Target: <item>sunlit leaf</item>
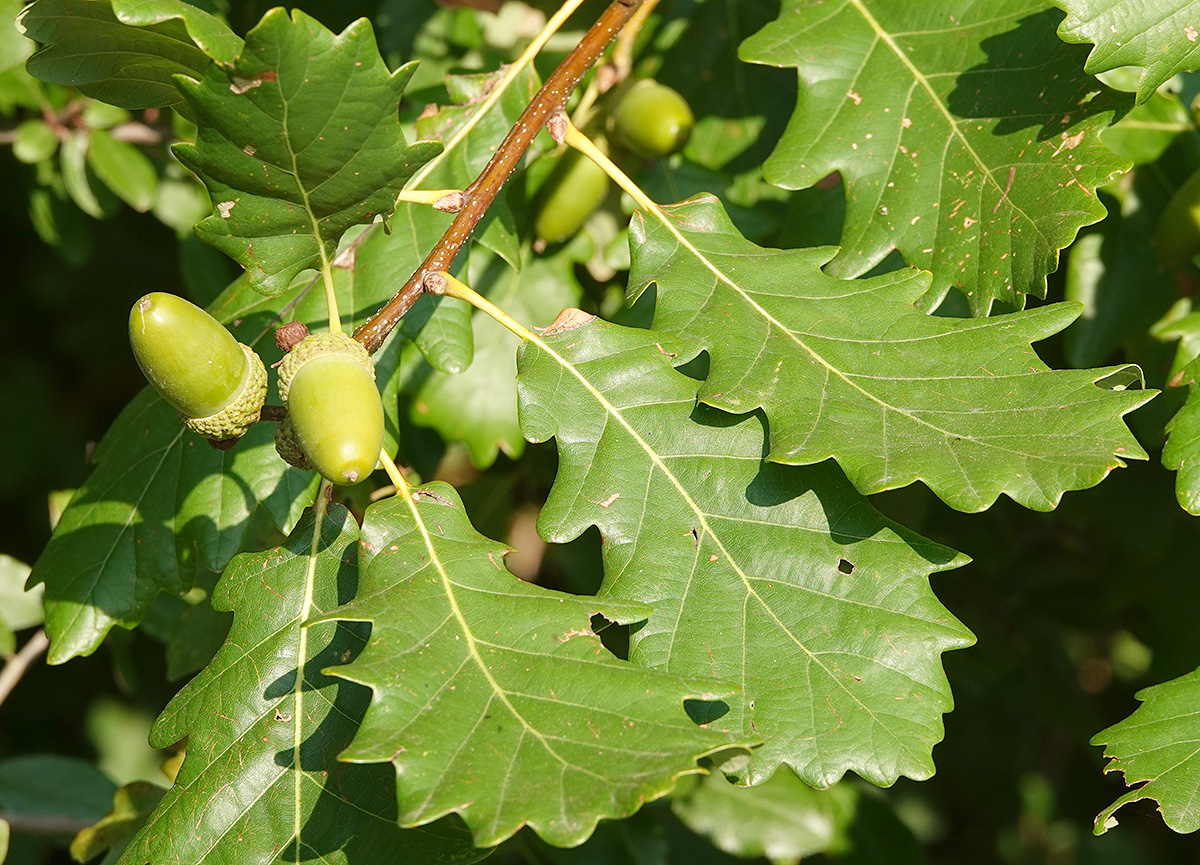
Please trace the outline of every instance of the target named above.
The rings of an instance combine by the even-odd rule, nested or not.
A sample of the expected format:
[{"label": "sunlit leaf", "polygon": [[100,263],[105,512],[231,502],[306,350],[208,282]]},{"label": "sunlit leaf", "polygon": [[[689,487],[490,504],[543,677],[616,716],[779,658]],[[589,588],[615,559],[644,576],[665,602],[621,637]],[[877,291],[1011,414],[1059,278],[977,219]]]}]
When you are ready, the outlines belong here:
[{"label": "sunlit leaf", "polygon": [[734,417],[696,403],[697,382],[676,372],[670,364],[694,353],[657,332],[627,329],[582,316],[562,323],[544,336],[546,349],[526,343],[518,360],[522,428],[534,442],[556,437],[560,462],[557,478],[537,524],[547,541],[566,542],[594,523],[602,533],[605,574],[601,597],[650,604],[656,612],[631,635],[631,661],[681,675],[727,678],[742,687],[719,722],[766,739],[741,773],[749,784],[763,781],[784,762],[811,785],[826,788],[851,769],[876,784],[890,784],[902,775],[921,779],[934,773],[930,750],[942,735],[942,715],[952,704],[940,653],[970,644],[972,635],[933,597],[928,574],[957,566],[965,559],[884,519],[847,482],[834,464],[793,468],[763,461],[763,421],[757,414]]},{"label": "sunlit leaf", "polygon": [[1095,43],[1084,66],[1091,73],[1127,66],[1141,67],[1137,90],[1139,102],[1148,100],[1159,86],[1181,71],[1200,69],[1200,4],[1193,0],[1049,0],[1052,4],[1065,11],[1067,16],[1058,27],[1058,35],[1067,42],[1080,44]]},{"label": "sunlit leaf", "polygon": [[346,230],[392,212],[398,192],[416,168],[440,150],[438,143],[407,144],[397,117],[397,104],[415,67],[410,64],[390,73],[377,50],[369,22],[361,18],[337,36],[298,9],[290,16],[281,8],[269,12],[247,36],[246,46],[233,69],[211,65],[202,80],[177,79],[201,128],[195,145],[177,145],[175,155],[205,181],[216,211],[196,226],[198,235],[242,264],[256,289],[271,295],[283,292],[298,272],[332,260],[339,240]]},{"label": "sunlit leaf", "polygon": [[462,826],[445,823],[418,830],[398,829],[389,772],[380,767],[348,766],[337,762],[336,754],[349,743],[370,697],[367,689],[326,676],[320,669],[348,661],[361,651],[366,631],[333,622],[306,626],[305,621],[354,596],[359,580],[355,563],[358,528],[346,510],[332,505],[314,543],[315,521],[311,511],[281,548],[237,557],[223,575],[214,596],[214,607],[235,612],[231,633],[215,659],[172,700],[154,726],[150,744],[163,748],[186,737],[188,750],[176,780],[121,858],[124,865],[299,861],[369,865],[389,861],[464,863],[480,859],[487,851],[475,850]]},{"label": "sunlit leaf", "polygon": [[1166,823],[1177,832],[1190,833],[1200,829],[1200,800],[1196,795],[1196,777],[1200,770],[1200,713],[1200,674],[1199,670],[1168,682],[1143,689],[1134,696],[1143,703],[1129,717],[1094,736],[1090,743],[1105,746],[1105,757],[1110,758],[1104,772],[1120,772],[1131,789],[1096,816],[1094,831],[1100,835],[1116,824],[1114,813],[1125,804],[1145,799],[1155,799]]},{"label": "sunlit leaf", "polygon": [[836,280],[820,270],[835,250],[828,248],[787,251],[763,249],[740,237],[717,202],[709,196],[633,218],[630,235],[633,261],[629,289],[636,297],[650,282],[658,285],[654,327],[711,353],[711,368],[699,394],[703,402],[738,414],[762,407],[769,420],[771,461],[807,465],[834,457],[861,493],[873,493],[922,480],[950,506],[967,511],[985,510],[1003,492],[1031,509],[1051,510],[1065,491],[1092,486],[1127,459],[1147,458],[1121,417],[1152,397],[1155,392],[1119,389],[1140,385],[1141,371],[1132,366],[1087,370],[1049,370],[1029,345],[1064,328],[1079,314],[1076,306],[1063,304],[983,319],[955,319],[925,315],[912,305],[929,286],[928,274],[908,269],[865,280]]},{"label": "sunlit leaf", "polygon": [[1080,228],[1105,216],[1093,192],[1128,166],[1101,143],[1098,135],[1130,101],[1082,72],[1083,49],[1062,44],[1053,31],[1059,17],[1038,0],[958,0],[935,3],[852,0],[836,4],[806,0],[785,0],[780,18],[743,43],[740,56],[749,61],[798,68],[800,89],[793,119],[765,167],[767,178],[788,188],[809,187],[834,170],[845,180],[847,210],[840,251],[826,269],[838,277],[863,275],[896,247],[908,262],[935,274],[921,305],[932,310],[952,286],[961,289],[975,314],[986,315],[996,298],[1021,309],[1026,294],[1045,296],[1045,278]]},{"label": "sunlit leaf", "polygon": [[727,696],[729,687],[708,677],[685,679],[638,668],[611,655],[591,629],[590,617],[597,613],[617,622],[639,621],[649,611],[640,605],[562,594],[523,583],[502,566],[506,548],[475,533],[454,488],[438,482],[415,492],[413,500],[394,499],[373,506],[364,518],[359,596],[326,617],[372,622],[371,641],[358,658],[327,673],[372,687],[375,698],[344,761],[395,763],[401,825],[419,825],[451,812],[460,813],[481,846],[499,843],[526,823],[552,844],[568,846],[583,842],[601,818],[625,816],[670,790],[679,775],[698,771],[696,759],[715,751],[756,740],[726,733],[722,721],[699,727],[684,710],[685,701]]}]

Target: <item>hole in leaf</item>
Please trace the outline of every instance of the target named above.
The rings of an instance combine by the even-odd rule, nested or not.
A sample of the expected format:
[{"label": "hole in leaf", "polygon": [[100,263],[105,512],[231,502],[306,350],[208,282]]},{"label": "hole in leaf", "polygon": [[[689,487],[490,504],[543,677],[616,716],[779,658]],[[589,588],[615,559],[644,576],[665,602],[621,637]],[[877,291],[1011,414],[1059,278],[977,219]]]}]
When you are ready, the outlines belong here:
[{"label": "hole in leaf", "polygon": [[688,699],[683,702],[685,710],[691,719],[698,724],[708,724],[721,718],[729,712],[729,705],[723,700],[708,701],[693,699]]},{"label": "hole in leaf", "polygon": [[838,562],[837,568],[840,573],[847,575],[849,575],[853,573],[855,569],[855,565],[851,562],[841,557]]}]

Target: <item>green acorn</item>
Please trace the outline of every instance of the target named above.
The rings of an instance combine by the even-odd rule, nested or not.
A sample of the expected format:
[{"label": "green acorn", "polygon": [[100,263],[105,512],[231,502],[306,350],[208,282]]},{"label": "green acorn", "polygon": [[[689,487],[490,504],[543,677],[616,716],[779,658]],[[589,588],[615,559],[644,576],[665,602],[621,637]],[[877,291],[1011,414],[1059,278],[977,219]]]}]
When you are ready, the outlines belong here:
[{"label": "green acorn", "polygon": [[[611,183],[603,168],[576,150],[570,150],[563,155],[538,194],[538,211],[535,222],[536,235],[547,243],[558,243],[572,238],[592,213],[604,202]],[[603,150],[603,141],[597,143]]]},{"label": "green acorn", "polygon": [[363,480],[375,468],[383,442],[384,422],[382,402],[374,381],[374,365],[363,346],[345,333],[313,333],[294,346],[279,366],[279,392],[288,410],[288,418],[278,426],[275,448],[286,461],[303,468],[311,467],[335,484],[348,484]]},{"label": "green acorn", "polygon": [[241,437],[258,420],[266,397],[267,375],[262,361],[252,349],[236,341],[230,332],[208,313],[186,300],[168,293],[156,292],[143,296],[132,308],[129,321],[130,342],[139,367],[161,396],[176,409],[185,424],[196,433],[215,442]]},{"label": "green acorn", "polygon": [[646,78],[637,82],[622,96],[611,116],[612,128],[619,139],[631,150],[641,155],[656,158],[666,156],[678,151],[686,144],[694,124],[694,117],[689,105],[677,91]]}]

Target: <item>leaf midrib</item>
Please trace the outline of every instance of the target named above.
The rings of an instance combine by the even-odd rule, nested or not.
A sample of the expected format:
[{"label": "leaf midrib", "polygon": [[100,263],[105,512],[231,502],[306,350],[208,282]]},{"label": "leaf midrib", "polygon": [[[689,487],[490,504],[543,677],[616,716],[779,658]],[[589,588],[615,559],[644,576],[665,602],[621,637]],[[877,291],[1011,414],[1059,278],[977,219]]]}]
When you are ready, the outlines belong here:
[{"label": "leaf midrib", "polygon": [[452,613],[466,641],[468,654],[488,683],[494,694],[504,705],[513,717],[519,721],[526,733],[535,737],[542,746],[562,767],[586,774],[602,782],[606,779],[585,767],[575,765],[557,753],[544,735],[525,718],[509,699],[506,691],[495,678],[480,652],[473,632],[459,604],[454,588],[454,582],[448,573],[436,548],[431,534],[412,495],[407,494],[402,496],[406,502],[430,556],[430,562],[436,571]]},{"label": "leaf midrib", "polygon": [[[675,488],[681,498],[696,517],[705,534],[711,538],[743,585],[747,597],[752,597],[779,629],[850,699],[870,716],[874,724],[888,733],[905,753],[915,757],[908,743],[879,718],[875,711],[850,690],[787,626],[753,587],[750,576],[745,573],[708,521],[707,515],[654,449],[633,427],[613,404],[571,363],[555,351],[540,338],[532,333],[527,338],[552,357],[586,389],[611,418],[615,419],[646,454],[652,463]],[[672,641],[675,635],[676,628],[672,633]]]}]

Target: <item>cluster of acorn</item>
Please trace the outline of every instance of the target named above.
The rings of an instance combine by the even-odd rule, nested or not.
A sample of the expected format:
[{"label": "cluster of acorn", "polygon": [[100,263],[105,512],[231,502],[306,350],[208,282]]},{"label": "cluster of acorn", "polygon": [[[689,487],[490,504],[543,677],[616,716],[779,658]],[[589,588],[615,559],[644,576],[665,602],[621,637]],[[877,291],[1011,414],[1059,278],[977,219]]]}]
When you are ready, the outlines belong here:
[{"label": "cluster of acorn", "polygon": [[[649,79],[631,82],[616,98],[615,106],[607,118],[606,129],[623,148],[639,156],[653,159],[665,157],[682,149],[689,138],[695,120],[687,101],[676,90]],[[549,244],[562,242],[572,237],[595,210],[605,201],[611,182],[604,169],[575,149],[564,154],[540,192],[535,228],[538,238]],[[594,141],[603,152],[607,150],[607,138],[598,134]]]},{"label": "cluster of acorn", "polygon": [[[284,461],[305,470],[315,470],[335,485],[362,481],[376,466],[383,440],[384,414],[370,356],[354,338],[339,332],[309,333],[304,324],[292,323],[279,329],[275,341],[287,353],[278,365],[278,389],[286,413],[278,422],[274,445]],[[230,446],[262,417],[268,385],[267,370],[255,350],[241,343],[211,315],[183,298],[159,292],[144,295],[131,310],[129,328],[131,345],[140,368],[159,394],[175,408],[186,426],[220,447]]]},{"label": "cluster of acorn", "polygon": [[[278,388],[284,411],[277,417],[276,450],[288,464],[317,472],[336,485],[362,481],[376,467],[383,439],[383,409],[370,356],[358,341],[340,332],[309,333],[306,326],[294,322],[277,330],[276,343],[287,354],[278,365]],[[232,334],[208,313],[178,296],[157,292],[142,297],[132,308],[129,325],[130,341],[141,370],[164,399],[175,408],[186,426],[220,448],[230,447],[263,417],[269,379],[263,362],[253,349],[236,341]],[[608,119],[608,130],[625,149],[645,157],[661,158],[682,149],[690,134],[694,118],[686,101],[677,92],[652,80],[632,81],[621,92]],[[542,191],[535,229],[543,242],[556,243],[570,238],[605,198],[610,182],[604,170],[575,150],[565,155]]]}]

